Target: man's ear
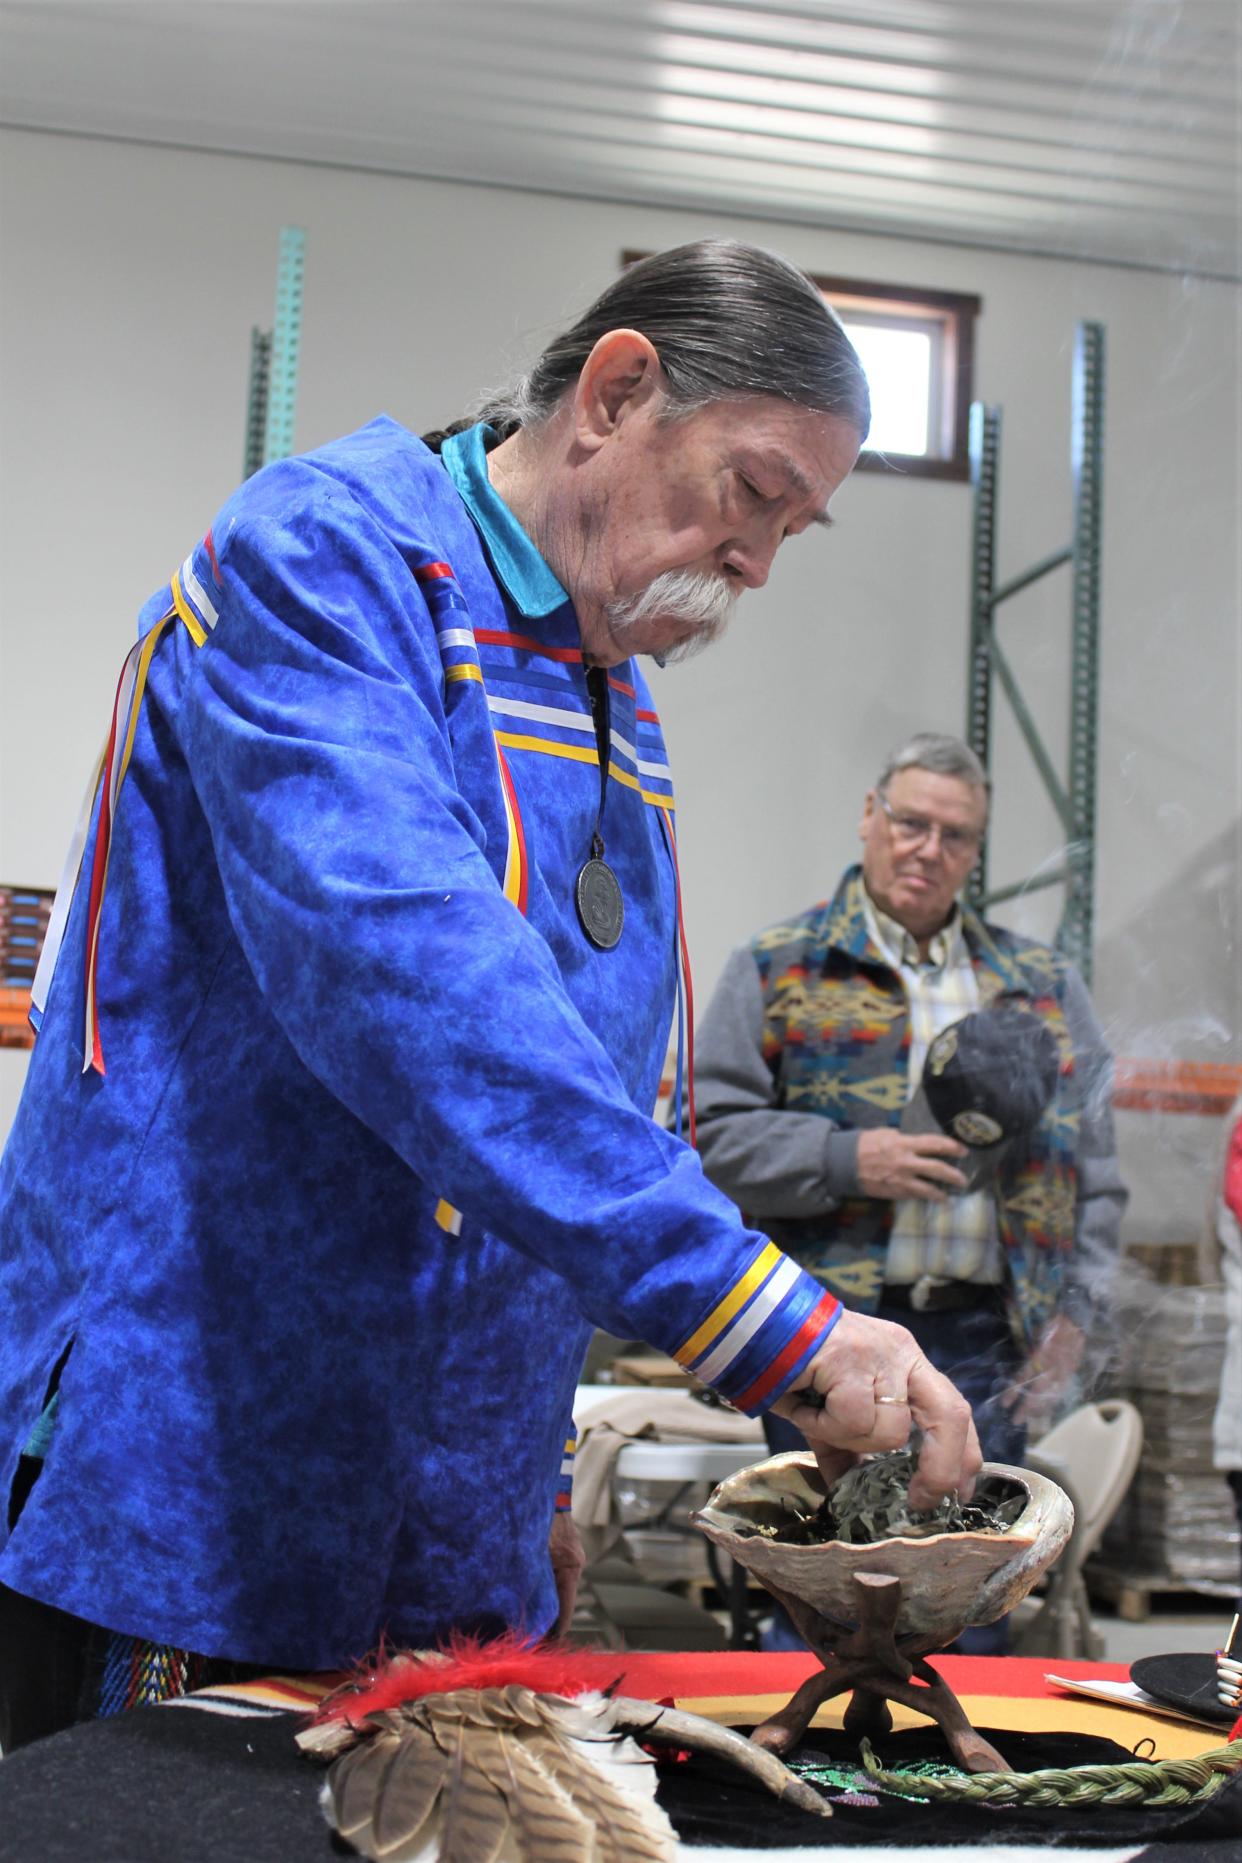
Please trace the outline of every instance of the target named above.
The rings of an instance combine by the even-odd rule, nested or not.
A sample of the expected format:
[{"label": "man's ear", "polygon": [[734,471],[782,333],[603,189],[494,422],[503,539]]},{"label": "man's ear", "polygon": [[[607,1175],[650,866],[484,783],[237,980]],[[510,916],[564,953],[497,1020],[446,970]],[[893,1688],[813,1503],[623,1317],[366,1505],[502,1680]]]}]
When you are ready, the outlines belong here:
[{"label": "man's ear", "polygon": [[860,819],[858,833],[860,841],[865,841],[874,817],[876,808],[875,791],[869,789],[864,800],[863,811]]},{"label": "man's ear", "polygon": [[628,414],[650,403],[661,391],[659,355],[648,338],[632,329],[619,329],[608,332],[596,342],[580,373],[573,395],[574,430],[578,444],[593,452],[611,438]]}]

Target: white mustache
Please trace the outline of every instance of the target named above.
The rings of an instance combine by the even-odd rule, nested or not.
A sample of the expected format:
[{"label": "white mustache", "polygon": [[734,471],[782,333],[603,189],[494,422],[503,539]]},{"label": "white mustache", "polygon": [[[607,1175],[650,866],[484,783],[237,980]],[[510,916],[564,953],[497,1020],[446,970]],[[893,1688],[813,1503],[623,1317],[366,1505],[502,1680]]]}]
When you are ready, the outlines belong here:
[{"label": "white mustache", "polygon": [[656,577],[647,587],[631,595],[616,598],[605,604],[605,611],[615,635],[656,618],[683,624],[694,630],[689,638],[660,655],[662,663],[675,663],[686,660],[716,640],[725,629],[738,599],[737,592],[723,578],[702,572],[668,571]]}]

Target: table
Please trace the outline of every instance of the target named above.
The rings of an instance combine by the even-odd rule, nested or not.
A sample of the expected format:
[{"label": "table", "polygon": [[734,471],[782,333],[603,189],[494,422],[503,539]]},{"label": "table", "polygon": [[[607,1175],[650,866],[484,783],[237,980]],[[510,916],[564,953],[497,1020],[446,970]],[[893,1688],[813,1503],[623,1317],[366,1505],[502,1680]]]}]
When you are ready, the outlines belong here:
[{"label": "table", "polygon": [[[611,1467],[611,1481],[652,1481],[674,1483],[702,1482],[714,1486],[769,1454],[755,1422],[736,1415],[739,1441],[632,1441],[617,1449]],[[645,1392],[658,1403],[661,1431],[670,1435],[677,1430],[681,1412],[688,1432],[702,1428],[705,1416],[721,1418],[721,1412],[707,1409],[687,1389],[596,1384],[578,1386],[573,1415],[580,1434],[590,1422],[606,1415],[620,1403],[641,1403]],[[730,1559],[727,1578],[717,1570],[715,1549],[705,1543],[708,1561],[726,1602],[730,1620],[730,1646],[736,1649],[744,1648],[750,1632],[746,1570]]]},{"label": "table", "polygon": [[[714,1485],[766,1456],[766,1445],[752,1435],[749,1440],[730,1443],[636,1441],[619,1450],[615,1465],[615,1474],[632,1480],[709,1481]],[[574,1406],[574,1421],[580,1430],[599,1410],[605,1410],[618,1399],[642,1394],[643,1387],[595,1384],[578,1386]],[[652,1387],[663,1403],[685,1409],[688,1425],[702,1420],[703,1408],[689,1391]],[[675,1418],[663,1427],[676,1428]],[[747,1421],[738,1416],[739,1426]]]},{"label": "table", "polygon": [[[0,1857],[26,1863],[296,1863],[340,1863],[343,1853],[322,1822],[317,1801],[320,1772],[293,1744],[299,1717],[336,1678],[273,1679],[84,1726],[23,1749],[0,1764]],[[891,1846],[918,1857],[1031,1863],[1034,1844],[1058,1843],[1057,1858],[1110,1863],[1141,1856],[1150,1863],[1237,1863],[1237,1837],[1176,1821],[1182,1814],[1096,1812],[1090,1835],[1104,1850],[1062,1844],[1053,1813],[1044,1818],[1043,1835],[1031,1836],[1032,1813],[957,1807],[948,1819],[942,1808],[900,1802],[901,1839]],[[996,1730],[1105,1735],[1126,1748],[1150,1737],[1160,1758],[1190,1757],[1222,1743],[1222,1733],[1068,1695],[1048,1681],[1046,1659],[934,1658],[976,1723]],[[749,1722],[789,1695],[815,1664],[807,1655],[617,1653],[618,1691],[663,1700],[728,1722]],[[816,1847],[747,1849],[743,1828],[765,1822],[774,1803],[744,1785],[735,1800],[713,1783],[707,1794],[725,1834],[703,1845],[681,1844],[687,1863],[740,1863],[750,1857],[803,1859],[822,1853],[836,1863],[864,1863],[878,1840],[869,1807],[838,1798],[831,1823],[798,1816]],[[1074,1662],[1054,1666],[1069,1677],[1126,1679],[1124,1666]],[[1242,1830],[1242,1771],[1212,1803]],[[824,1708],[817,1724],[840,1727],[841,1703]],[[895,1735],[919,1717],[897,1706]],[[929,1851],[933,1830],[955,1847]]]}]

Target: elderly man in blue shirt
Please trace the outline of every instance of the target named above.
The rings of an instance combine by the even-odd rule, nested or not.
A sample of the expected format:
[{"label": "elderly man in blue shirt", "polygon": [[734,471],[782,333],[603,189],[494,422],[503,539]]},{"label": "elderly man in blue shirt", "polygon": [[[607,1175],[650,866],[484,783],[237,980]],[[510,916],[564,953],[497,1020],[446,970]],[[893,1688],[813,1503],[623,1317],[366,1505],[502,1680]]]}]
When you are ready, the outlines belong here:
[{"label": "elderly man in blue shirt", "polygon": [[980,1459],[967,1405],[900,1327],[850,1313],[706,1181],[694,1152],[651,1120],[681,972],[673,785],[638,655],[681,656],[713,637],[786,539],[823,520],[868,428],[866,381],[837,321],[802,275],[758,248],[706,241],[632,267],[549,349],[514,395],[424,443],[390,420],[257,474],[230,500],[145,611],[117,695],[111,734],[35,991],[41,1029],[0,1178],[0,1401],[10,1528],[0,1558],[5,1746],[73,1718],[203,1680],[227,1664],[325,1670],[359,1657],[380,1637],[427,1647],[453,1630],[546,1632],[567,1610],[576,1566],[568,1520],[555,1516],[577,1375],[592,1325],[652,1342],[749,1413],[777,1406],[809,1434],[830,1469],[924,1429],[914,1501],[970,1489]]}]

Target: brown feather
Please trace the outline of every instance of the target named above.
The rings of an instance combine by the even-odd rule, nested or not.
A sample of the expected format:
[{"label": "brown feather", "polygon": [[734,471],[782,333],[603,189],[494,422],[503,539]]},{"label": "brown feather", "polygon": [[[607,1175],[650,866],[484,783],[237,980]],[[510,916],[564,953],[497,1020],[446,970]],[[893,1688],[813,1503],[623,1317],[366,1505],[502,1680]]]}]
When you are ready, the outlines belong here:
[{"label": "brown feather", "polygon": [[384,1778],[398,1751],[399,1741],[397,1735],[385,1730],[368,1736],[335,1761],[329,1771],[328,1781],[337,1829],[345,1839],[365,1849],[366,1845],[359,1842],[360,1834],[369,1832],[377,1794],[382,1790]]},{"label": "brown feather", "polygon": [[591,1825],[525,1745],[531,1729],[516,1726],[508,1737],[502,1737],[500,1757],[505,1772],[493,1774],[494,1781],[505,1794],[518,1853],[530,1863],[590,1863],[595,1850]]},{"label": "brown feather", "polygon": [[399,1746],[377,1792],[372,1823],[372,1853],[378,1860],[412,1843],[434,1811],[450,1769],[450,1757],[437,1745],[426,1728],[407,1726],[402,1732]]},{"label": "brown feather", "polygon": [[501,1699],[517,1720],[528,1726],[540,1726],[543,1720],[535,1693],[530,1689],[516,1684],[505,1687],[501,1692]]},{"label": "brown feather", "polygon": [[494,1751],[501,1737],[496,1730],[459,1723],[448,1776],[442,1795],[443,1813],[440,1836],[439,1863],[494,1863],[503,1845],[509,1821],[505,1799],[487,1774],[496,1766]]},{"label": "brown feather", "polygon": [[446,1706],[446,1710],[468,1726],[490,1728],[512,1724],[512,1716],[495,1691],[463,1691],[439,1698]]},{"label": "brown feather", "polygon": [[412,1707],[402,1711],[407,1718],[425,1730],[442,1750],[451,1756],[456,1756],[463,1728],[462,1717],[452,1712],[441,1712],[433,1708],[424,1700]]},{"label": "brown feather", "polygon": [[544,1734],[531,1733],[526,1750],[537,1754],[538,1760],[594,1828],[600,1863],[666,1863],[675,1856],[675,1837],[666,1815],[654,1800],[642,1801],[617,1788],[589,1758],[566,1747],[550,1730]]}]

